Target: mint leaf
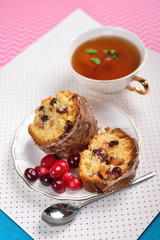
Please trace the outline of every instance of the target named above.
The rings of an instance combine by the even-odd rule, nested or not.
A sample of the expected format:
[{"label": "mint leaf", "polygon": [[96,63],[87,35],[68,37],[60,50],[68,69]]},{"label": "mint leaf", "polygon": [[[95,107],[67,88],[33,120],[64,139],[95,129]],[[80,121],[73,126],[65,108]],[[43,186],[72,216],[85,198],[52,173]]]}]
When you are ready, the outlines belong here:
[{"label": "mint leaf", "polygon": [[95,65],[99,65],[101,62],[102,61],[98,58],[91,58],[91,60],[90,58],[91,62],[95,64]]},{"label": "mint leaf", "polygon": [[115,53],[112,55],[112,59],[117,59],[117,61],[120,57],[121,56],[117,53]]},{"label": "mint leaf", "polygon": [[112,59],[116,59],[117,55],[116,57],[116,54],[113,54],[112,57]]},{"label": "mint leaf", "polygon": [[105,53],[109,53],[109,50],[107,49],[102,51]]},{"label": "mint leaf", "polygon": [[116,52],[113,48],[111,51],[110,49],[110,54],[112,55]]},{"label": "mint leaf", "polygon": [[118,53],[116,53],[116,59],[118,60],[120,58],[120,54]]},{"label": "mint leaf", "polygon": [[119,53],[117,53],[114,49],[110,50],[106,49],[107,50],[103,50],[103,52],[109,54],[107,55],[112,56],[112,59],[117,59],[117,61],[120,57]]},{"label": "mint leaf", "polygon": [[86,49],[86,52],[91,55],[95,55],[97,52],[97,50],[91,49]]}]

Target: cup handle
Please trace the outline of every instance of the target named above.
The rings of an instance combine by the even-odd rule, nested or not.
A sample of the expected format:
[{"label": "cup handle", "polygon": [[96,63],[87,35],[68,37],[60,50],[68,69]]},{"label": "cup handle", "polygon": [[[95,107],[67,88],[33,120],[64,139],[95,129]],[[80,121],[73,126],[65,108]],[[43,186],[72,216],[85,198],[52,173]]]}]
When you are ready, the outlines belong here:
[{"label": "cup handle", "polygon": [[135,91],[140,94],[144,95],[148,93],[149,91],[149,86],[147,80],[144,79],[140,77],[136,76],[134,76],[131,81],[132,83],[132,81],[136,81],[140,83],[141,83],[144,88],[144,91],[142,90],[138,87],[133,87],[129,85],[125,88],[131,91]]}]

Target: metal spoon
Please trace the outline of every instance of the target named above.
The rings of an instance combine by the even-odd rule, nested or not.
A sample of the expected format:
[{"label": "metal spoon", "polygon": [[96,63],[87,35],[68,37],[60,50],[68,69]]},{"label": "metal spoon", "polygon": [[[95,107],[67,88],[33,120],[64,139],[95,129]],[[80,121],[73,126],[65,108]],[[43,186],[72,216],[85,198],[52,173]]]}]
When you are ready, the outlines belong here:
[{"label": "metal spoon", "polygon": [[[44,210],[41,216],[42,220],[46,223],[52,226],[61,226],[67,224],[73,220],[80,209],[86,205],[92,202],[100,199],[112,194],[113,192],[111,193],[104,193],[94,197],[82,203],[78,206],[74,206],[70,204],[65,203],[61,203],[55,204],[51,206]],[[136,184],[152,177],[155,176],[156,173],[155,172],[151,172],[151,173],[146,174],[134,180],[128,187]]]}]

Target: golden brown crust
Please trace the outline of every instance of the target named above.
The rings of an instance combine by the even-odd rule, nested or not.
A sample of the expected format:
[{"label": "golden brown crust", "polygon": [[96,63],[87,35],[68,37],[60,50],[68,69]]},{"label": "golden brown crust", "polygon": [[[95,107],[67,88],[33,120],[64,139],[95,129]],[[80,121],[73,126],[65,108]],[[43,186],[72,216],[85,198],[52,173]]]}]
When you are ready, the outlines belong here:
[{"label": "golden brown crust", "polygon": [[[91,155],[92,154],[87,152],[87,151],[91,151],[93,155],[94,143],[99,140],[99,136],[103,136],[104,134],[105,133],[101,133],[94,137],[90,142],[88,148],[90,150],[86,150],[80,154],[79,173],[82,183],[84,189],[90,192],[98,192],[96,193],[105,192],[111,192],[119,190],[124,188],[130,184],[134,178],[135,177],[137,168],[139,163],[138,156],[139,152],[139,148],[136,140],[132,138],[126,133],[121,129],[117,128],[112,130],[111,128],[107,128],[106,131],[107,133],[116,135],[119,139],[125,139],[130,146],[130,152],[129,159],[122,164],[118,162],[114,167],[116,166],[120,167],[122,171],[120,176],[118,177],[113,177],[109,175],[108,174],[105,180],[105,177],[106,169],[110,168],[110,163],[104,164],[100,164],[100,166],[103,165],[103,167],[98,168],[97,172],[101,174],[100,175],[96,174],[89,175],[90,171],[86,172],[85,166],[86,168],[86,165],[89,169],[93,167],[93,165],[95,169],[95,164],[93,159],[85,165],[83,159],[87,157],[87,153]],[[116,164],[112,161],[112,165]],[[103,169],[105,171],[100,171]]]},{"label": "golden brown crust", "polygon": [[91,139],[98,131],[97,122],[95,119],[93,111],[90,105],[86,99],[81,96],[77,94],[71,93],[74,97],[73,101],[77,107],[77,112],[73,127],[72,128],[62,139],[60,137],[58,140],[54,141],[45,142],[37,140],[29,125],[28,130],[35,142],[45,153],[49,154],[51,153],[63,158],[67,158],[69,155],[78,153],[86,148],[87,148],[88,144]]},{"label": "golden brown crust", "polygon": [[134,165],[126,174],[121,177],[117,179],[119,181],[113,180],[109,180],[103,181],[105,180],[93,181],[89,180],[85,178],[80,174],[80,176],[83,186],[84,189],[88,191],[93,193],[95,192],[100,193],[104,192],[108,193],[120,190],[127,187],[132,182],[136,175],[136,171],[138,167],[139,162],[138,158],[137,158]]}]

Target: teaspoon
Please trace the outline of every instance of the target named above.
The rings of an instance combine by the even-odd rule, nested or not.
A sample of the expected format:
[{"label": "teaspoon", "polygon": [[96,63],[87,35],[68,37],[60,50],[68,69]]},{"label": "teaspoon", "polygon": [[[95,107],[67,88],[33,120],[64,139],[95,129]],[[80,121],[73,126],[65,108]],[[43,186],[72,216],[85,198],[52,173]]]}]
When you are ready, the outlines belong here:
[{"label": "teaspoon", "polygon": [[[74,206],[70,204],[66,203],[62,203],[54,204],[47,208],[43,211],[41,217],[44,222],[52,226],[61,226],[67,224],[73,220],[80,209],[90,203],[94,201],[98,200],[114,193],[116,191],[109,193],[103,193],[88,200],[82,203],[78,206]],[[155,172],[151,172],[151,173],[146,174],[134,180],[128,187],[131,186],[155,176],[156,173]]]}]

